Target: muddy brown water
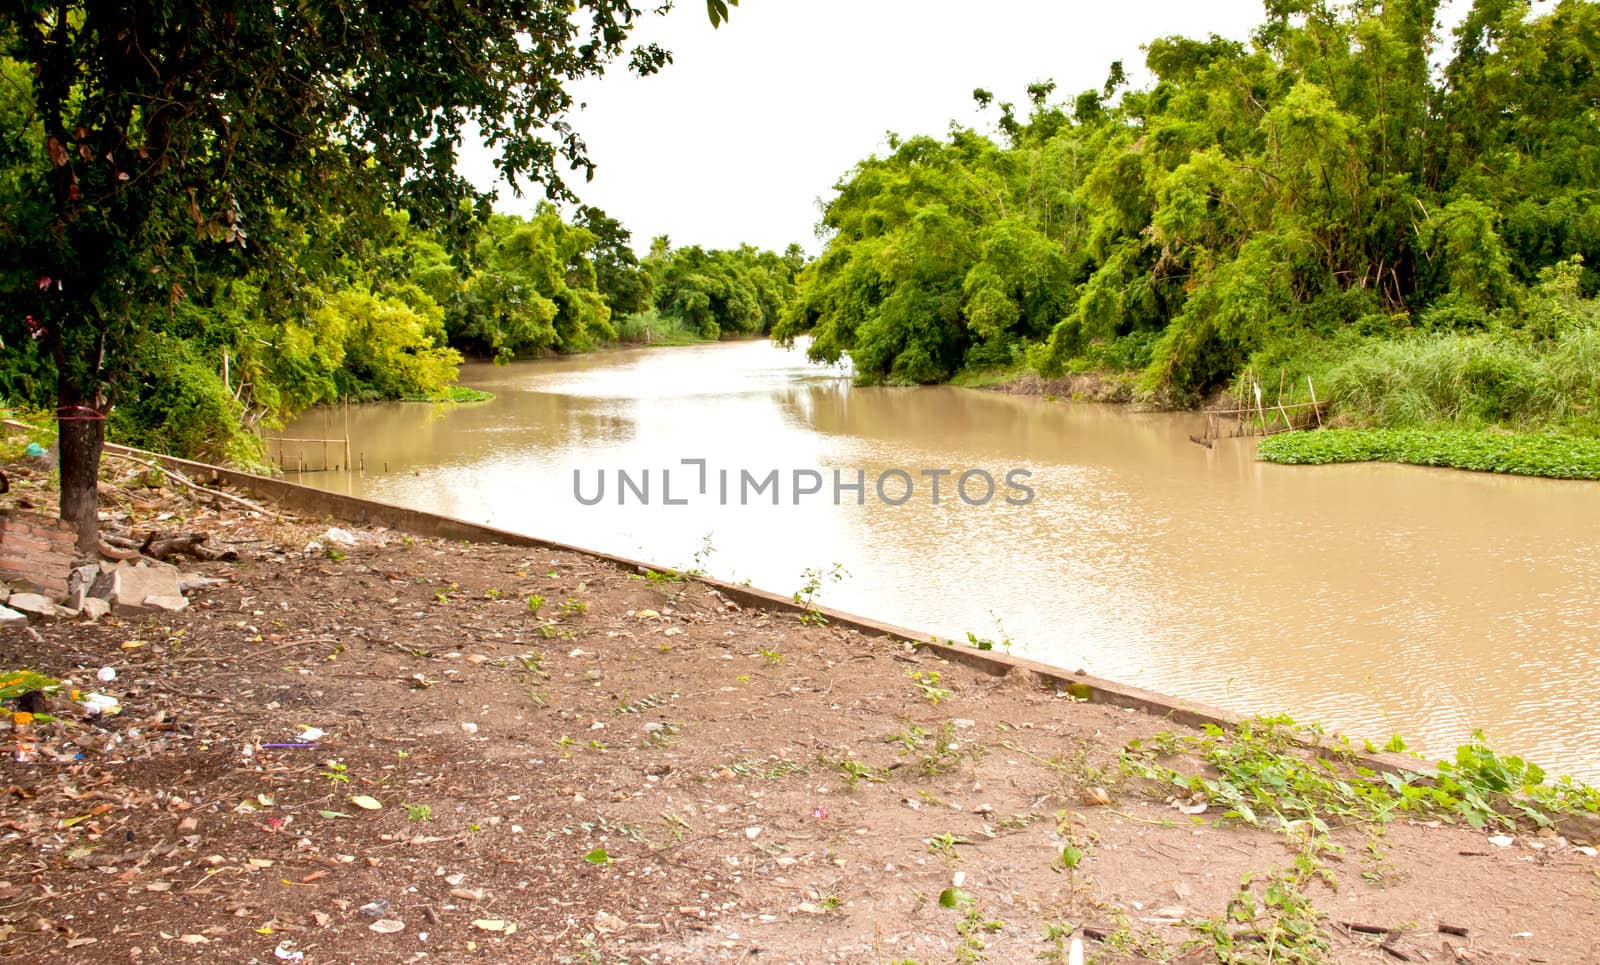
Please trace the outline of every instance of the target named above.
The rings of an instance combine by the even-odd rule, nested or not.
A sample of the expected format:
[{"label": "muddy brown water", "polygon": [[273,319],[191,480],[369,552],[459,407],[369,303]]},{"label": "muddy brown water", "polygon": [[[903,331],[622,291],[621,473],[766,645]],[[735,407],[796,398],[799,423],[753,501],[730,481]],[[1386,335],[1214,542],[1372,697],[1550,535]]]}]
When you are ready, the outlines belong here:
[{"label": "muddy brown water", "polygon": [[[321,444],[283,446],[290,479],[682,568],[697,562],[714,575],[789,594],[838,563],[849,576],[821,579],[819,602],[963,641],[969,632],[1047,662],[1245,712],[1284,713],[1382,743],[1398,732],[1414,750],[1444,754],[1482,728],[1500,747],[1588,781],[1600,780],[1600,714],[1592,713],[1600,654],[1600,486],[1389,465],[1282,467],[1255,462],[1249,440],[1224,441],[1208,451],[1187,441],[1202,419],[953,388],[854,388],[843,374],[759,341],[465,367],[462,382],[496,394],[491,402],[451,406],[403,403],[351,408],[351,450],[365,471],[293,472],[323,463]],[[343,436],[344,415],[314,412],[284,430],[288,437]],[[342,462],[342,443],[328,447],[331,462]]]}]

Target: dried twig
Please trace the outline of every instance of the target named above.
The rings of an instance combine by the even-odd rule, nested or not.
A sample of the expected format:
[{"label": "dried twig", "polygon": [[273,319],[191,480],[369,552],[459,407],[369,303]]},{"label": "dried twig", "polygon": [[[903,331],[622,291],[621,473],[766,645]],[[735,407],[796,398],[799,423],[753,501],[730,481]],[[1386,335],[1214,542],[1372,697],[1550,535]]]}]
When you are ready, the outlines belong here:
[{"label": "dried twig", "polygon": [[251,501],[219,490],[214,490],[196,483],[177,470],[149,461],[138,458],[128,453],[113,450],[108,446],[105,450],[106,456],[125,460],[163,474],[174,481],[196,492],[229,502],[255,512],[279,519],[283,518],[281,514]]}]

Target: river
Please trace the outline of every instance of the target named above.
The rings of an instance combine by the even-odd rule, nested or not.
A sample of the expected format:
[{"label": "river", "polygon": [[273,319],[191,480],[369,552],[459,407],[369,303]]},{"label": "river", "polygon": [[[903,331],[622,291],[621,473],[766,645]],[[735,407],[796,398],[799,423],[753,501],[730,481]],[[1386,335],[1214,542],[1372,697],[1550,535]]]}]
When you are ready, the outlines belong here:
[{"label": "river", "polygon": [[[678,567],[701,560],[710,574],[787,594],[801,587],[808,570],[849,576],[823,580],[818,602],[962,641],[969,631],[1049,663],[1245,712],[1286,713],[1380,743],[1399,732],[1414,750],[1442,755],[1482,728],[1498,746],[1588,781],[1600,781],[1600,715],[1588,716],[1600,654],[1600,486],[1380,464],[1291,468],[1255,462],[1250,440],[1226,440],[1207,450],[1188,441],[1201,418],[952,388],[855,388],[843,374],[762,342],[740,342],[464,367],[462,382],[495,394],[493,401],[449,407],[405,402],[351,408],[350,443],[363,472],[289,472],[289,479]],[[284,430],[288,437],[343,435],[343,416],[314,412]],[[321,446],[303,446],[307,465],[322,463]],[[293,443],[283,449],[291,469],[300,459]]]}]

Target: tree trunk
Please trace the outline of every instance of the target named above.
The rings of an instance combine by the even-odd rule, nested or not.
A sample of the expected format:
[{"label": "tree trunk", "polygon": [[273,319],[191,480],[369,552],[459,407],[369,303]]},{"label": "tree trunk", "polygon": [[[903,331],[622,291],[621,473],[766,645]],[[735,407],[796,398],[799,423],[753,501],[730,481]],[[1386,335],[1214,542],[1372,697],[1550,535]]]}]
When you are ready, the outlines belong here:
[{"label": "tree trunk", "polygon": [[59,433],[60,519],[78,525],[77,548],[80,555],[98,558],[98,472],[104,438],[104,420],[67,376],[58,379]]}]

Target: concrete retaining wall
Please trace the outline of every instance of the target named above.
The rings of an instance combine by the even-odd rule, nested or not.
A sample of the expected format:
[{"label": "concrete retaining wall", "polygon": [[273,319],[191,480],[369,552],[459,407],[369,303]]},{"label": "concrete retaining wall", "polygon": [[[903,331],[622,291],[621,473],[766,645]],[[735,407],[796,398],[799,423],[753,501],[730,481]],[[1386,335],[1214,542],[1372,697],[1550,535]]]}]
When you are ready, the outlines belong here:
[{"label": "concrete retaining wall", "polygon": [[[417,536],[546,548],[582,554],[640,572],[663,568],[641,561],[364,498],[335,493],[276,479],[109,444],[105,448],[164,464],[203,484],[225,483],[303,515],[369,525],[380,525]],[[1010,654],[945,644],[922,632],[825,607],[817,608],[833,624],[873,636],[887,636],[907,641],[943,659],[996,675],[1023,674],[1042,687],[1053,687],[1084,701],[1132,709],[1194,728],[1209,724],[1229,727],[1245,718],[1215,707],[1149,691]],[[790,597],[707,578],[701,581],[740,605],[798,614],[807,611]],[[1359,754],[1362,763],[1379,771],[1428,771],[1422,761],[1395,753]]]}]

